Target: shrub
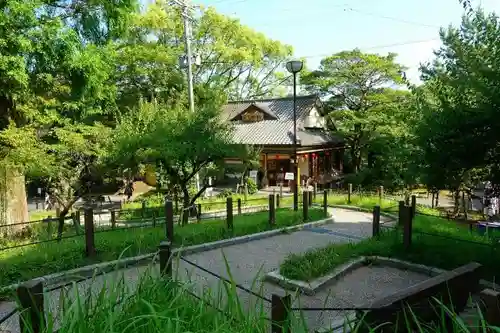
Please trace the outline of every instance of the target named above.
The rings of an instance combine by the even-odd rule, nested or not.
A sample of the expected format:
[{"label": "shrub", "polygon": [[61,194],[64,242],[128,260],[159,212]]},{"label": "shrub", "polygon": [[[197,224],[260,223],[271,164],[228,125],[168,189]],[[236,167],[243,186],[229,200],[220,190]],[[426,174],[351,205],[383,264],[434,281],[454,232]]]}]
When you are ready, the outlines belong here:
[{"label": "shrub", "polygon": [[253,195],[251,194],[255,194],[258,190],[258,189],[257,185],[253,179],[249,178],[248,177],[246,182],[248,194]]},{"label": "shrub", "polygon": [[229,189],[224,189],[223,191],[218,194],[217,193],[217,198],[225,198],[229,197],[233,195],[232,191]]}]

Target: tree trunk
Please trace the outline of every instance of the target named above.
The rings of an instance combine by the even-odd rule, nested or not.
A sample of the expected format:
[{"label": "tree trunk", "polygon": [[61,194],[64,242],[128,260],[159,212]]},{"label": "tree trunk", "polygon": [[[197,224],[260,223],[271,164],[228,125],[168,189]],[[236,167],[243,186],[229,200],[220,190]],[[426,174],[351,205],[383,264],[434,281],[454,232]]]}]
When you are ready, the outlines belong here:
[{"label": "tree trunk", "polygon": [[[29,221],[27,198],[25,184],[25,178],[23,174],[12,168],[0,168],[0,225],[4,225],[25,222]],[[9,230],[9,232],[21,229],[22,225]]]},{"label": "tree trunk", "polygon": [[454,203],[454,214],[458,214],[459,213],[460,199],[460,190],[457,189],[453,191]]},{"label": "tree trunk", "polygon": [[182,186],[183,198],[183,204],[181,218],[182,216],[182,225],[184,225],[188,224],[189,217],[190,211],[190,200],[189,191],[187,186]]}]

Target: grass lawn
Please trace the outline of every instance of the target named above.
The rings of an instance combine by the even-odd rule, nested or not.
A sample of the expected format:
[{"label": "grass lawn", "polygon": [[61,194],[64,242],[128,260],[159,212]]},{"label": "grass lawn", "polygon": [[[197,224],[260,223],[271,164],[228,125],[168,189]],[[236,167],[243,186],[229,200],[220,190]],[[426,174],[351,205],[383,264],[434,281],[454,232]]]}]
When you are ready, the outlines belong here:
[{"label": "grass lawn", "polygon": [[[44,275],[74,268],[97,262],[116,260],[121,254],[126,257],[155,252],[161,240],[165,240],[165,227],[161,225],[155,228],[148,227],[128,229],[126,228],[113,230],[108,232],[96,233],[95,242],[98,256],[93,260],[86,258],[84,252],[84,240],[83,236],[67,239],[63,239],[60,243],[52,242],[0,251],[0,286],[6,285]],[[295,212],[289,209],[278,209],[276,213],[276,225],[271,227],[268,222],[268,211],[234,216],[234,231],[227,231],[225,220],[212,220],[199,223],[191,223],[185,226],[175,225],[174,230],[175,237],[174,241],[176,246],[186,246],[198,244],[270,230],[299,224],[303,222],[301,211]],[[322,210],[317,208],[311,208],[309,212],[309,221],[319,220],[324,218]]]}]

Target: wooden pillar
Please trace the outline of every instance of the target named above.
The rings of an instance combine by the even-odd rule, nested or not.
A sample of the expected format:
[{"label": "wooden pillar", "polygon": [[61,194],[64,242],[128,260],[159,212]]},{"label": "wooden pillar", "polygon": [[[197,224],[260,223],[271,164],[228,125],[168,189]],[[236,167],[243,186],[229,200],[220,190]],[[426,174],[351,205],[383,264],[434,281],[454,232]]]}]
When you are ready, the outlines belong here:
[{"label": "wooden pillar", "polygon": [[226,216],[227,228],[230,230],[234,229],[233,228],[233,202],[232,197],[227,197],[226,202]]},{"label": "wooden pillar", "polygon": [[111,210],[111,228],[114,229],[115,229],[116,225],[116,212],[113,210]]},{"label": "wooden pillar", "polygon": [[416,195],[412,195],[411,198],[411,218],[413,219],[415,217],[416,211]]},{"label": "wooden pillar", "polygon": [[398,212],[398,220],[397,222],[398,226],[403,226],[404,222],[404,216],[405,202],[403,201],[399,201]]},{"label": "wooden pillar", "polygon": [[166,199],[165,204],[165,228],[166,236],[167,240],[173,243],[174,236],[173,217],[173,205],[172,201]]},{"label": "wooden pillar", "polygon": [[352,188],[352,183],[349,183],[348,186],[348,204],[351,204]]},{"label": "wooden pillar", "polygon": [[372,233],[372,237],[378,237],[380,233],[380,206],[376,205],[378,206],[374,206],[373,211],[373,218]]},{"label": "wooden pillar", "polygon": [[275,224],[276,223],[275,204],[275,196],[272,194],[270,194],[269,197],[269,223],[271,226]]},{"label": "wooden pillar", "polygon": [[162,241],[159,246],[160,271],[161,275],[161,276],[168,277],[172,277],[172,253],[171,242],[169,241]]},{"label": "wooden pillar", "polygon": [[490,289],[484,289],[479,295],[482,302],[482,314],[485,320],[489,325],[497,327],[500,326],[500,292]]},{"label": "wooden pillar", "polygon": [[323,211],[326,218],[328,215],[328,190],[325,189],[323,192]]},{"label": "wooden pillar", "polygon": [[303,193],[303,221],[307,221],[308,219],[308,205],[309,207],[308,193],[309,192],[305,191]]},{"label": "wooden pillar", "polygon": [[96,254],[94,234],[94,218],[93,209],[85,209],[84,216],[85,237],[86,249],[86,256],[89,257],[94,257]]},{"label": "wooden pillar", "polygon": [[403,240],[404,246],[406,250],[409,250],[411,246],[412,242],[412,222],[413,220],[411,215],[412,211],[411,207],[409,207],[405,206],[403,212],[404,219]]},{"label": "wooden pillar", "polygon": [[20,332],[40,333],[46,331],[45,324],[46,320],[45,318],[44,307],[43,280],[39,279],[35,279],[20,285],[16,290],[20,305],[20,309],[18,311],[20,314],[19,318]]},{"label": "wooden pillar", "polygon": [[238,215],[241,215],[242,213],[242,203],[241,198],[238,198],[237,201],[237,211]]},{"label": "wooden pillar", "polygon": [[271,333],[290,333],[290,326],[289,317],[291,309],[291,295],[287,295],[282,297],[276,294],[272,294],[271,301]]}]

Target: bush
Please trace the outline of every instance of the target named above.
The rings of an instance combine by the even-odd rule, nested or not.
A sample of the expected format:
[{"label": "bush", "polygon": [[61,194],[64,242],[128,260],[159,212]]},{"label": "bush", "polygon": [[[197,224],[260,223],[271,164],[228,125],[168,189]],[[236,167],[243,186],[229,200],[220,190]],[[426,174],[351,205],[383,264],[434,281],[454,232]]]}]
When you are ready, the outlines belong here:
[{"label": "bush", "polygon": [[231,190],[229,189],[224,189],[223,191],[216,195],[218,196],[215,197],[220,198],[224,198],[231,197],[233,194]]},{"label": "bush", "polygon": [[258,190],[258,189],[257,185],[253,179],[249,178],[248,177],[246,183],[247,187],[247,193],[251,195],[256,193]]}]

